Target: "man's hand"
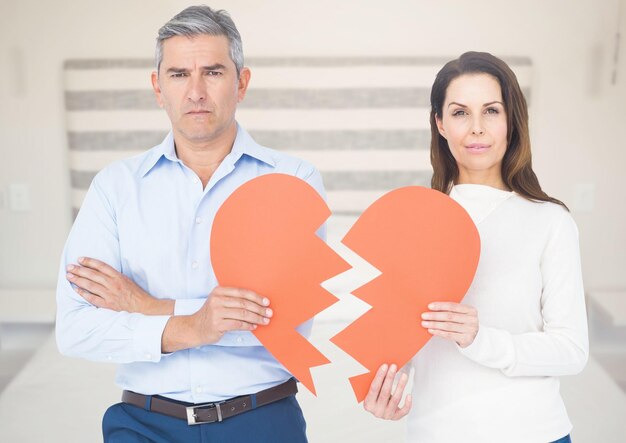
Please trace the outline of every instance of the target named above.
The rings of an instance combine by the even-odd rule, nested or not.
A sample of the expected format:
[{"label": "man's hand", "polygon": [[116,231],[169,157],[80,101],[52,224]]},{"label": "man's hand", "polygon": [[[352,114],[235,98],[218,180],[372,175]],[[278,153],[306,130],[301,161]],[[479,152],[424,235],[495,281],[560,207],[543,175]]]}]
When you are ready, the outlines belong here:
[{"label": "man's hand", "polygon": [[204,304],[197,312],[189,316],[173,316],[167,323],[162,338],[162,352],[171,352],[192,347],[216,343],[226,332],[235,330],[250,331],[256,329],[258,325],[268,325],[273,312],[269,307],[269,300],[249,290],[235,288],[215,287]]},{"label": "man's hand", "polygon": [[428,333],[456,342],[462,349],[473,343],[479,329],[478,313],[474,307],[450,302],[435,302],[428,305],[430,312],[422,313],[422,326],[428,329]]},{"label": "man's hand", "polygon": [[396,387],[392,393],[394,379],[397,373],[397,368],[393,364],[389,367],[384,363],[376,373],[364,402],[364,409],[379,418],[390,420],[398,420],[405,416],[410,410],[412,402],[412,398],[410,394],[406,397],[404,404],[401,408],[398,406],[400,402],[409,377],[406,373],[402,373]]},{"label": "man's hand", "polygon": [[148,315],[164,315],[173,314],[175,301],[158,299],[153,297],[127,277],[105,263],[92,258],[81,257],[78,261],[80,265],[67,265],[67,279],[74,284],[73,288],[83,298],[98,308],[104,308],[116,311],[136,312]]}]

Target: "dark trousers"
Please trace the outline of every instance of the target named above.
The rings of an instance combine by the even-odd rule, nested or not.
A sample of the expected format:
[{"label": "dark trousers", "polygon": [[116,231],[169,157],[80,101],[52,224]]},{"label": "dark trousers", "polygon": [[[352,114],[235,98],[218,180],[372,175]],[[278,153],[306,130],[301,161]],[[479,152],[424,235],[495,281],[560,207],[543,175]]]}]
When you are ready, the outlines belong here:
[{"label": "dark trousers", "polygon": [[114,404],[106,412],[103,418],[103,434],[105,443],[173,443],[177,442],[220,443],[306,443],[306,424],[301,409],[294,395],[282,400],[269,404],[219,422],[189,426],[186,421],[174,418],[123,403]]},{"label": "dark trousers", "polygon": [[560,439],[553,442],[551,443],[571,443],[571,440],[570,435],[568,435]]}]

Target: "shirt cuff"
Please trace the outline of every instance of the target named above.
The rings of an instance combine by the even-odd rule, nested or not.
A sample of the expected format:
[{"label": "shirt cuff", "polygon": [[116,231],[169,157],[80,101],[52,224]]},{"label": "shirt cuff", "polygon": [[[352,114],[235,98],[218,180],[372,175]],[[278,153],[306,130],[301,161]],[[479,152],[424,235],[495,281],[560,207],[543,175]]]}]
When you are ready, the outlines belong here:
[{"label": "shirt cuff", "polygon": [[511,335],[508,331],[500,329],[483,326],[481,325],[473,342],[468,346],[462,349],[457,343],[457,347],[461,354],[473,361],[488,367],[503,370],[512,365],[515,359],[515,352]]},{"label": "shirt cuff", "polygon": [[155,362],[160,361],[162,355],[161,348],[163,331],[171,316],[140,316],[133,332],[133,353],[134,361]]},{"label": "shirt cuff", "polygon": [[198,298],[196,299],[176,299],[174,309],[174,315],[178,316],[183,315],[191,315],[197,312],[203,305],[206,302],[206,298]]},{"label": "shirt cuff", "polygon": [[460,346],[456,342],[456,346],[460,353],[470,359],[476,361],[480,358],[481,353],[481,349],[484,348],[484,327],[480,326],[479,327],[478,331],[472,343],[464,348]]}]

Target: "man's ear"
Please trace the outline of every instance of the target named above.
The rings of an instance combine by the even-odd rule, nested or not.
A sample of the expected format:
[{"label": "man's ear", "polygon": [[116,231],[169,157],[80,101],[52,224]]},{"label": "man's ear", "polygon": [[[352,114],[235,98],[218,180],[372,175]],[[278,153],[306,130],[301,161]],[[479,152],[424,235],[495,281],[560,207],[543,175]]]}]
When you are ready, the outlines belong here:
[{"label": "man's ear", "polygon": [[156,99],[159,106],[159,107],[163,108],[163,104],[160,86],[159,83],[158,73],[155,70],[151,75],[151,81],[153,89],[155,93]]},{"label": "man's ear", "polygon": [[245,96],[251,76],[250,69],[244,66],[240,72],[238,83],[238,103],[242,101],[245,97]]}]

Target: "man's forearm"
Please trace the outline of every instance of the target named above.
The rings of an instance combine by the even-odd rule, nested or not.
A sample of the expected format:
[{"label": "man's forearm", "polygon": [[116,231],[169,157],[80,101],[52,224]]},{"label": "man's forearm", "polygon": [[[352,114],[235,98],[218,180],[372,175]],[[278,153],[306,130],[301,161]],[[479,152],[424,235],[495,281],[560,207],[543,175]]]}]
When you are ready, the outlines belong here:
[{"label": "man's forearm", "polygon": [[163,332],[161,342],[162,353],[171,353],[177,351],[204,345],[200,336],[197,332],[198,329],[194,317],[190,315],[182,315],[180,316],[172,316],[168,321]]},{"label": "man's forearm", "polygon": [[169,299],[159,299],[152,297],[150,299],[146,300],[145,304],[141,308],[140,312],[147,315],[174,315],[175,304],[175,300]]}]

